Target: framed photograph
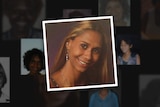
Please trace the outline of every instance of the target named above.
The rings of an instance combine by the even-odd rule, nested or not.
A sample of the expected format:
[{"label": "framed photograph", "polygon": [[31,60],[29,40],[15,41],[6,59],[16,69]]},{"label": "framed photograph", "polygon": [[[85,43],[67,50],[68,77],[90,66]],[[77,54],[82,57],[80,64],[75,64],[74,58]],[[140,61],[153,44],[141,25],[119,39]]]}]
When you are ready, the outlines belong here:
[{"label": "framed photograph", "polygon": [[[29,66],[30,61],[29,61],[32,55],[34,56],[36,53],[33,53],[35,52],[30,50],[35,49],[37,49],[43,52],[43,41],[44,40],[40,39],[35,38],[37,39],[30,38],[26,38],[28,39],[25,38],[23,39],[21,39],[21,50],[20,48],[21,54],[20,60],[21,64],[21,70],[20,75],[28,75],[31,71],[27,69],[27,67],[25,67],[26,65],[27,64],[27,66]],[[45,70],[43,70],[39,72],[42,74],[45,74]],[[26,62],[24,62],[24,58],[28,59],[26,61]],[[25,65],[24,63],[25,63],[26,63]]]},{"label": "framed photograph", "polygon": [[[141,39],[140,34],[133,34],[129,33],[127,34],[117,34],[116,37],[116,45],[117,61],[117,65],[125,65],[123,66],[130,65],[141,65]],[[131,54],[128,54],[129,53]]]},{"label": "framed photograph", "polygon": [[99,17],[94,17],[76,18],[68,19],[50,20],[46,20],[42,21],[43,27],[43,35],[44,47],[45,57],[46,71],[47,91],[55,91],[65,90],[84,89],[95,88],[110,87],[114,87],[118,86],[117,79],[117,69],[115,47],[115,43],[113,21],[113,16],[101,16]]},{"label": "framed photograph", "polygon": [[98,15],[112,15],[114,18],[114,25],[117,27],[127,27],[131,26],[130,12],[131,8],[130,10],[130,4],[131,6],[130,0],[98,0]]}]

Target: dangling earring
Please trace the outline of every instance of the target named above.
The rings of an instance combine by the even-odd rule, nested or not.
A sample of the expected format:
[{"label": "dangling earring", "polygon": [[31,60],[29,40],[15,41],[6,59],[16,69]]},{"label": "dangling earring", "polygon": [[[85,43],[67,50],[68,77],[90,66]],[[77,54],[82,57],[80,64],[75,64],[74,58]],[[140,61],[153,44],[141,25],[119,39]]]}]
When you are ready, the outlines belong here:
[{"label": "dangling earring", "polygon": [[69,55],[67,51],[66,54],[66,61],[69,60]]},{"label": "dangling earring", "polygon": [[68,48],[68,42],[66,42],[66,56],[65,57],[67,62],[69,60],[69,56],[67,46]]}]

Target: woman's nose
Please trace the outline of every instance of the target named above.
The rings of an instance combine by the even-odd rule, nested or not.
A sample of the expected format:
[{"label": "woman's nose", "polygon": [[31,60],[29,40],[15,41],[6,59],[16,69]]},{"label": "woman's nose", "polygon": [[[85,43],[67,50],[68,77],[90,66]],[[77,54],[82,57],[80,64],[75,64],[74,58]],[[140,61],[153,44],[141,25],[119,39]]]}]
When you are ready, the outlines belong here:
[{"label": "woman's nose", "polygon": [[92,51],[90,50],[86,50],[84,55],[86,60],[88,61],[92,59]]}]

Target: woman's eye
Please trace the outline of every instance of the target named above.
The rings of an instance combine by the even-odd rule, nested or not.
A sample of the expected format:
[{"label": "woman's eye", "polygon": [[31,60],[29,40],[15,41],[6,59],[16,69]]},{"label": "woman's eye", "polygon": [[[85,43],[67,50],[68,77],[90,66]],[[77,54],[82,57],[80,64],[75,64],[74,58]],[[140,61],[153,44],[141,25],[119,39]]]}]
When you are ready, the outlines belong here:
[{"label": "woman's eye", "polygon": [[87,49],[88,46],[85,44],[81,44],[81,46],[83,49]]},{"label": "woman's eye", "polygon": [[99,48],[95,48],[94,50],[93,48],[93,53],[100,53],[100,49]]}]

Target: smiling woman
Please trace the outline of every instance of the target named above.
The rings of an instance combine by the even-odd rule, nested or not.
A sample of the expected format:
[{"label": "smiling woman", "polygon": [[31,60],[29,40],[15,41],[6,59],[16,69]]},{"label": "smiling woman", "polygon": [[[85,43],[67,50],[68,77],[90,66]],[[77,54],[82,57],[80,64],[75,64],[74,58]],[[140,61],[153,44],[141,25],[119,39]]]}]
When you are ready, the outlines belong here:
[{"label": "smiling woman", "polygon": [[[85,20],[83,21],[75,21],[74,24],[70,25],[71,26],[63,40],[54,59],[53,65],[49,69],[49,79],[50,87],[53,88],[72,87],[76,86],[97,85],[109,83],[114,83],[113,70],[113,64],[111,44],[111,31],[110,24],[109,20]],[[70,23],[59,23],[63,25],[68,24]]]},{"label": "smiling woman", "polygon": [[44,56],[42,51],[36,48],[31,49],[33,50],[29,50],[24,54],[23,58],[24,58],[23,62],[24,60],[24,67],[29,71],[29,75],[39,74],[41,70],[45,68],[44,65]]}]

